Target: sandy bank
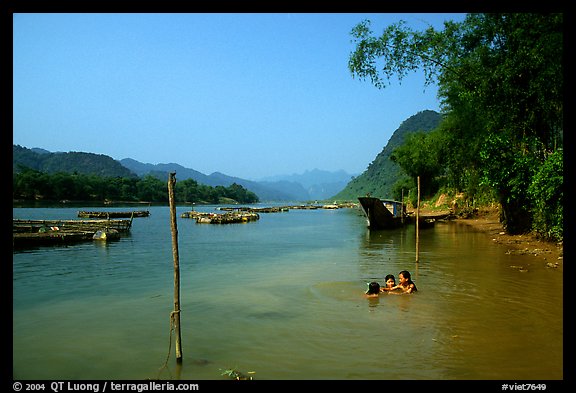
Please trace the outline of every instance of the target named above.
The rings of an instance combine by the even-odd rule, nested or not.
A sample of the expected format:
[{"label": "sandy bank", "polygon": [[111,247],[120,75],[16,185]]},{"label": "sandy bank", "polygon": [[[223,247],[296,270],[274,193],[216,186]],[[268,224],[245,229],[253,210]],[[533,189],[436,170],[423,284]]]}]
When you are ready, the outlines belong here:
[{"label": "sandy bank", "polygon": [[503,246],[505,252],[509,253],[530,255],[534,256],[536,262],[540,262],[548,267],[563,270],[563,243],[550,242],[542,240],[537,237],[532,233],[516,235],[511,235],[507,234],[499,220],[499,210],[495,208],[493,209],[481,209],[478,214],[470,218],[458,218],[453,221],[471,226],[476,230],[486,233],[495,243]]}]

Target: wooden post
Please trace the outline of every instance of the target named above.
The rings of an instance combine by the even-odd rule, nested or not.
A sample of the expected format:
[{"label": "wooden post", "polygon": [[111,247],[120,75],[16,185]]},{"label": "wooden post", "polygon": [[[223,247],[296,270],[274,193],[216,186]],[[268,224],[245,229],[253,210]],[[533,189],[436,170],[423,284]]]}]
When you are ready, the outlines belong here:
[{"label": "wooden post", "polygon": [[401,190],[401,223],[404,224],[404,196],[403,187]]},{"label": "wooden post", "polygon": [[176,213],[174,197],[174,186],[176,182],[175,173],[170,173],[168,183],[171,225],[172,237],[172,249],[174,264],[174,310],[171,316],[173,322],[176,335],[176,340],[175,344],[176,348],[176,357],[177,363],[182,363],[181,333],[180,324],[180,277],[179,264],[178,241],[178,234],[176,218]]},{"label": "wooden post", "polygon": [[416,262],[419,262],[419,217],[420,197],[420,176],[418,176],[417,179],[417,199],[416,220]]}]

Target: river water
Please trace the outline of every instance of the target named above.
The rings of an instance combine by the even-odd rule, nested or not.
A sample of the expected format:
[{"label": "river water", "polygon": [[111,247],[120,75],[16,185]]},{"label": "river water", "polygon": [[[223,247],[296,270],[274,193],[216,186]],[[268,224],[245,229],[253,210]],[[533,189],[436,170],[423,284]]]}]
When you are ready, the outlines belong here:
[{"label": "river water", "polygon": [[[371,233],[359,209],[307,210],[262,214],[257,222],[221,225],[197,224],[193,219],[177,218],[181,283],[182,367],[175,367],[174,338],[170,336],[170,314],[173,309],[173,265],[169,207],[153,205],[150,218],[135,218],[129,234],[112,243],[91,242],[13,252],[13,378],[18,379],[169,379],[204,380],[225,379],[223,371],[233,369],[259,380],[345,379],[368,380],[563,380],[563,274],[530,255],[508,254],[505,246],[494,244],[489,236],[453,222],[444,222],[420,231],[420,263],[415,263],[415,226]],[[370,280],[384,281],[384,275],[408,269],[419,291],[409,295],[385,294],[374,300],[362,296]],[[78,210],[96,210],[90,207],[60,208],[13,208],[13,219],[75,219]],[[214,211],[214,206],[197,207],[199,211]],[[190,207],[177,207],[178,217]],[[108,208],[112,210],[135,210],[130,208]]]}]

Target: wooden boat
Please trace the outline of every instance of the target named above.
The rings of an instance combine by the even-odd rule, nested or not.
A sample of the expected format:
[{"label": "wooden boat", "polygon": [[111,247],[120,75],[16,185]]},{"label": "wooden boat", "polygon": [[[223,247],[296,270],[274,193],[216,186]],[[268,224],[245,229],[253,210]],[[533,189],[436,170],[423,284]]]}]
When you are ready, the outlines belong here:
[{"label": "wooden boat", "polygon": [[363,211],[367,219],[368,227],[375,230],[384,229],[391,229],[399,227],[405,224],[406,212],[405,206],[402,202],[391,200],[367,196],[358,198]]},{"label": "wooden boat", "polygon": [[78,217],[83,218],[121,218],[144,217],[148,217],[151,213],[147,210],[143,211],[129,211],[125,212],[117,211],[78,211]]}]

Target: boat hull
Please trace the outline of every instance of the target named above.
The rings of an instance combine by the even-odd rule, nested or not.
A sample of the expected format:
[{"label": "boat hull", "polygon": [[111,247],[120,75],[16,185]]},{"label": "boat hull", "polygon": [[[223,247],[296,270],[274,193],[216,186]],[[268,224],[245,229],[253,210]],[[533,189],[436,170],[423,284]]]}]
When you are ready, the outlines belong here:
[{"label": "boat hull", "polygon": [[385,206],[384,201],[379,198],[371,197],[359,197],[358,199],[368,222],[368,227],[375,230],[386,229],[392,229],[400,227],[405,224],[404,215],[404,206],[399,202],[393,202],[399,205],[394,207],[392,212]]}]

